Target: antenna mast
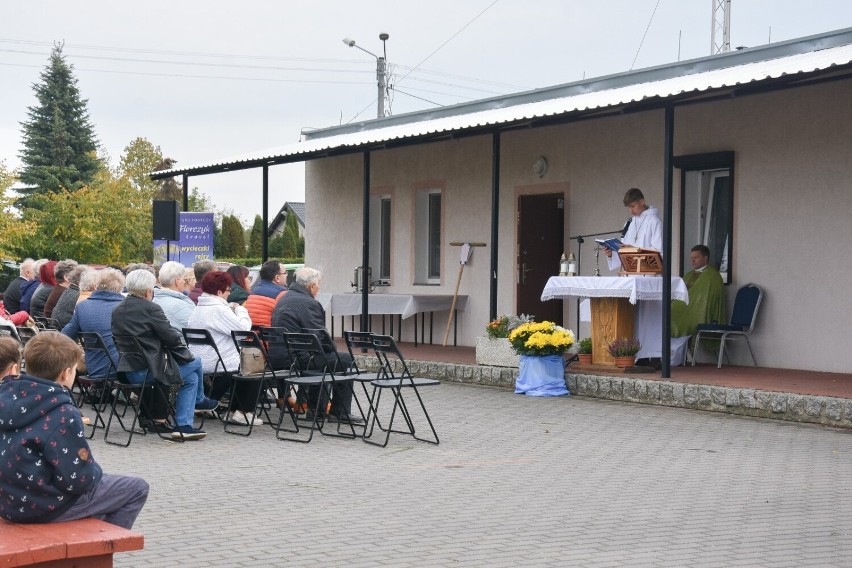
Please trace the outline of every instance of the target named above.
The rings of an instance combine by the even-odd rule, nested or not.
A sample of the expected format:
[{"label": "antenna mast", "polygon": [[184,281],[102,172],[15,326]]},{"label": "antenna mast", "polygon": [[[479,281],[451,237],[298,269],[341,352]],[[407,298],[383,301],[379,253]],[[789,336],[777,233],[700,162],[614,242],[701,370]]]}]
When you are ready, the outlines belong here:
[{"label": "antenna mast", "polygon": [[711,50],[711,55],[714,55],[730,51],[730,20],[731,0],[711,0],[712,6]]}]

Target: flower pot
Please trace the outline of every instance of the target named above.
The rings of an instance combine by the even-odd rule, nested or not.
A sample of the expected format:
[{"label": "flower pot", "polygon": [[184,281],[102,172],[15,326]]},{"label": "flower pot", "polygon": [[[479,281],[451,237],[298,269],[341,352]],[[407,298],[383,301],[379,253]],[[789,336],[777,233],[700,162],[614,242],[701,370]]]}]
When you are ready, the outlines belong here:
[{"label": "flower pot", "polygon": [[514,393],[537,397],[564,396],[570,394],[566,387],[564,359],[561,355],[533,356],[521,355],[520,360],[520,366]]},{"label": "flower pot", "polygon": [[635,363],[635,356],[615,356],[614,359],[616,367],[624,368],[629,367],[633,367]]},{"label": "flower pot", "polygon": [[579,364],[582,365],[591,365],[592,363],[592,354],[590,353],[587,354],[583,353],[578,353],[577,355]]},{"label": "flower pot", "polygon": [[487,336],[476,337],[476,363],[480,365],[519,368],[519,357],[512,347],[507,338],[494,338]]}]

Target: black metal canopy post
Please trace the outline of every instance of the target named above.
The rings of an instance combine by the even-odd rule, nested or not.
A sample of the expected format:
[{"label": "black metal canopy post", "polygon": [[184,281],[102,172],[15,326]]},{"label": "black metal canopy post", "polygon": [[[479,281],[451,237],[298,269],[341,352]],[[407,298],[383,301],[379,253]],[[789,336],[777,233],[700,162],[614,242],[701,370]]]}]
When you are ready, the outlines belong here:
[{"label": "black metal canopy post", "polygon": [[370,234],[369,227],[370,217],[369,213],[370,209],[370,152],[366,150],[363,154],[363,216],[362,239],[362,257],[361,288],[362,299],[361,322],[361,331],[365,332],[369,331],[369,297],[370,285],[369,276],[367,268],[369,265],[369,238]]},{"label": "black metal canopy post", "polygon": [[496,131],[492,133],[492,203],[491,230],[490,303],[490,321],[497,319],[497,288],[498,256],[499,222],[499,197],[500,175],[500,132]]},{"label": "black metal canopy post", "polygon": [[662,378],[671,378],[671,283],[673,258],[672,253],[672,234],[673,174],[672,170],[673,152],[674,106],[668,105],[665,110],[664,159],[664,193],[663,248],[664,266],[662,298],[662,349],[661,358]]},{"label": "black metal canopy post", "polygon": [[189,181],[188,183],[189,176],[186,172],[182,176],[182,180],[183,202],[182,211],[189,211]]},{"label": "black metal canopy post", "polygon": [[262,169],[262,221],[263,225],[262,238],[262,255],[261,260],[264,264],[268,259],[268,227],[269,223],[268,218],[269,165],[264,165]]}]

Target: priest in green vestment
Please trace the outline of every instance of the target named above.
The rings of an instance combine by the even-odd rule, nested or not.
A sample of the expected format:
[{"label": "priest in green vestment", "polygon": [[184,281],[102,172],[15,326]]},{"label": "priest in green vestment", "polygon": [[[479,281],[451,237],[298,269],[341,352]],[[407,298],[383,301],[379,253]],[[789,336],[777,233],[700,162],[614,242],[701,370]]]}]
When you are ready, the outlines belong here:
[{"label": "priest in green vestment", "polygon": [[676,300],[672,301],[671,312],[671,333],[672,337],[695,335],[698,324],[705,323],[727,323],[725,291],[723,282],[719,271],[708,264],[710,255],[709,247],[703,245],[695,245],[691,250],[690,260],[693,270],[684,275],[683,279],[688,289],[689,295],[689,304]]}]

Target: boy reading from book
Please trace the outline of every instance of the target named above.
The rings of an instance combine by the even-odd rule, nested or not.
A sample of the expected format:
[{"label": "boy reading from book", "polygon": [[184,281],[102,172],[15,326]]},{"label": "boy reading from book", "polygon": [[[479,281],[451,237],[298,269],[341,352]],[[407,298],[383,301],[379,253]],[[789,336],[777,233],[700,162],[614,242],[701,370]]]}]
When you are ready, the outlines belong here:
[{"label": "boy reading from book", "polygon": [[0,385],[0,517],[12,522],[27,523],[41,523],[93,517],[130,529],[148,497],[148,483],[137,477],[104,474],[92,455],[86,440],[80,413],[72,400],[70,391],[82,353],[80,347],[69,338],[56,331],[42,331],[29,341],[24,350],[27,372],[18,376],[7,376]]}]

